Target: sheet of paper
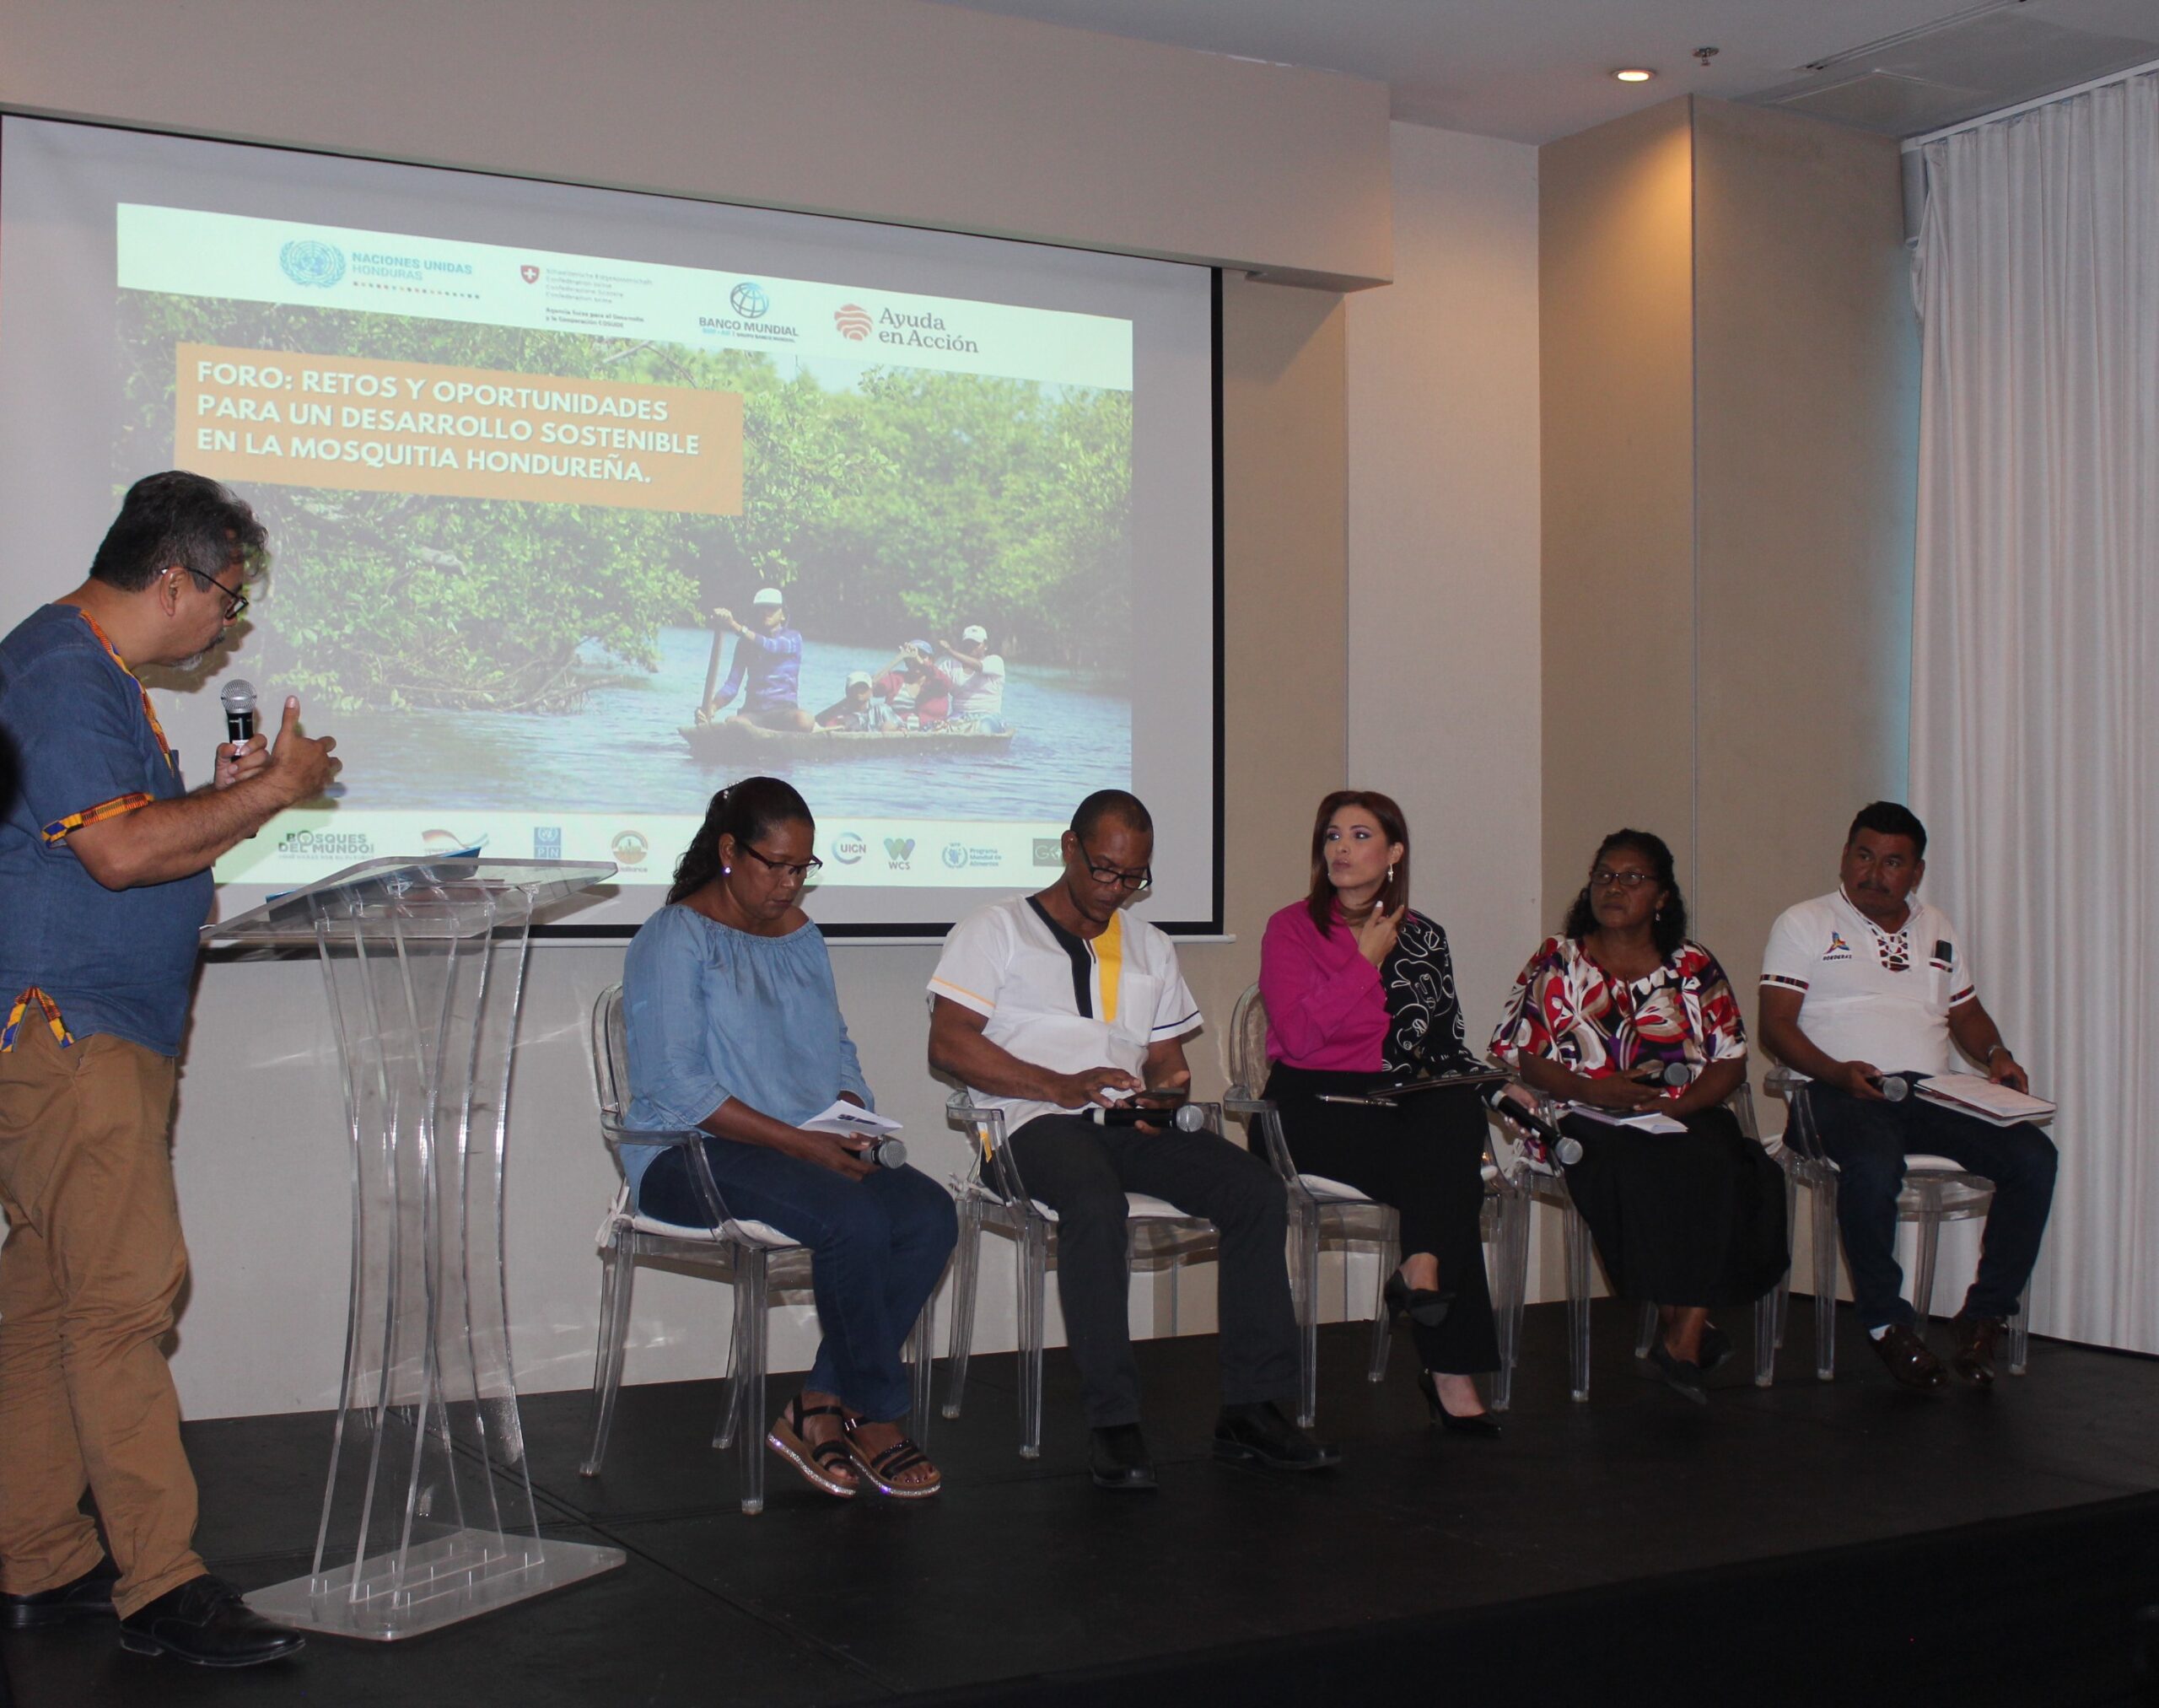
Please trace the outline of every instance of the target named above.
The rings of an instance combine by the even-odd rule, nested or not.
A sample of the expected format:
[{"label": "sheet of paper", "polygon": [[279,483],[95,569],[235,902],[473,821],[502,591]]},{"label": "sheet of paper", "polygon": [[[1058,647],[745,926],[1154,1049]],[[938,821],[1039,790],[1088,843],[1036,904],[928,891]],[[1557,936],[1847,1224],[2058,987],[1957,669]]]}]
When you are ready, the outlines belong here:
[{"label": "sheet of paper", "polygon": [[2056,1113],[2055,1104],[1969,1074],[1952,1074],[1931,1077],[1917,1084],[1918,1094],[1942,1105],[1970,1113],[1995,1123],[2004,1126],[2048,1118]]},{"label": "sheet of paper", "polygon": [[837,1100],[817,1116],[800,1124],[806,1130],[869,1137],[899,1131],[902,1124],[899,1121],[864,1108],[842,1099]]},{"label": "sheet of paper", "polygon": [[1568,1104],[1569,1110],[1603,1123],[1661,1134],[1684,1133],[1687,1129],[1683,1123],[1669,1116],[1652,1111],[1630,1114],[1578,1102]]}]

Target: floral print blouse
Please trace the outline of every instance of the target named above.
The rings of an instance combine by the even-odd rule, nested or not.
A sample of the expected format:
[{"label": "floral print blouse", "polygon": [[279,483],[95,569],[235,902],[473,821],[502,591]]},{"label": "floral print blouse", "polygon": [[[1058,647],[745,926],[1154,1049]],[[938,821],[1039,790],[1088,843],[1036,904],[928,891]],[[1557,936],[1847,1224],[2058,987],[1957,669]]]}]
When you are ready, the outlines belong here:
[{"label": "floral print blouse", "polygon": [[1576,940],[1556,935],[1545,940],[1519,976],[1492,1041],[1492,1052],[1511,1068],[1525,1052],[1546,1057],[1586,1077],[1613,1076],[1657,1063],[1683,1062],[1698,1069],[1705,1063],[1741,1058],[1747,1053],[1743,1021],[1725,972],[1704,947],[1685,940],[1663,965],[1642,979],[1629,981],[1608,973]]}]

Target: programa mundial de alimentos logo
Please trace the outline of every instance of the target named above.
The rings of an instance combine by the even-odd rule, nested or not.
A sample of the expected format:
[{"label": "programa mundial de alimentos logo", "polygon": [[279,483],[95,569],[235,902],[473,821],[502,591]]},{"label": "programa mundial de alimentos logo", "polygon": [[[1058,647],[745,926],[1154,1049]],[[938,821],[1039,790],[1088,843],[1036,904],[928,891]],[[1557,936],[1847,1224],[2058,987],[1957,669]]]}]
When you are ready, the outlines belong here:
[{"label": "programa mundial de alimentos logo", "polygon": [[279,249],[279,265],[289,279],[304,287],[327,288],[337,283],[343,277],[347,264],[343,252],[336,245],[314,238],[289,240]]}]

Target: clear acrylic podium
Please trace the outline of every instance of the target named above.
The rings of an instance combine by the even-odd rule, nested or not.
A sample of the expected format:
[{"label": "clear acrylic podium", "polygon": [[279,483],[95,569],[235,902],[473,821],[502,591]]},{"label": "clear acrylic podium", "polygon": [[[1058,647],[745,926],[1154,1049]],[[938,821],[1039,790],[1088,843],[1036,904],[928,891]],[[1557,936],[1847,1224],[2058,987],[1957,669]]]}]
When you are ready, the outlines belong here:
[{"label": "clear acrylic podium", "polygon": [[303,1630],[383,1641],[408,1638],[620,1566],[621,1549],[541,1538],[538,1533],[511,1360],[503,1266],[503,1168],[509,1077],[532,914],[613,875],[611,864],[471,859],[412,861],[369,861],[203,930],[205,942],[270,951],[312,948],[320,955],[342,1059],[353,1169],[352,1259],[344,1373],[311,1572],[245,1598],[264,1617]]}]

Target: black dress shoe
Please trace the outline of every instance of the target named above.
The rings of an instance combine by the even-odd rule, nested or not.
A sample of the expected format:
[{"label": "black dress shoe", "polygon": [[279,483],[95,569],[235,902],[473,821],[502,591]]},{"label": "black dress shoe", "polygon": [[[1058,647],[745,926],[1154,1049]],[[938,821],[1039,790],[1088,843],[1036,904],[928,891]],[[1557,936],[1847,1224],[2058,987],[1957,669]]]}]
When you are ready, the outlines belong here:
[{"label": "black dress shoe", "polygon": [[1699,1334],[1698,1363],[1704,1376],[1713,1373],[1728,1362],[1733,1355],[1734,1347],[1730,1335],[1714,1324],[1704,1324]]},{"label": "black dress shoe", "polygon": [[1092,1429],[1090,1432],[1090,1468],[1096,1486],[1115,1491],[1138,1491],[1155,1490],[1157,1483],[1140,1429],[1135,1424]]},{"label": "black dress shoe", "polygon": [[291,1655],[304,1646],[305,1639],[299,1633],[274,1625],[247,1608],[235,1588],[222,1580],[205,1573],[168,1592],[121,1621],[120,1646],[130,1652],[171,1657],[205,1667],[234,1668],[255,1665]]},{"label": "black dress shoe", "polygon": [[1449,1411],[1439,1398],[1435,1380],[1430,1371],[1419,1371],[1417,1382],[1426,1402],[1434,1424],[1450,1432],[1484,1438],[1498,1438],[1503,1432],[1501,1425],[1488,1412],[1457,1414]]},{"label": "black dress shoe", "polygon": [[1898,1323],[1891,1325],[1881,1337],[1870,1339],[1872,1347],[1898,1384],[1920,1391],[1938,1392],[1947,1385],[1948,1377],[1943,1366],[1911,1327]]},{"label": "black dress shoe", "polygon": [[1233,1463],[1252,1463],[1270,1470],[1301,1472],[1331,1468],[1339,1463],[1340,1454],[1333,1447],[1318,1442],[1285,1418],[1272,1402],[1223,1407],[1214,1434],[1214,1456],[1219,1460]]},{"label": "black dress shoe", "polygon": [[114,1616],[111,1590],[119,1576],[117,1566],[108,1556],[71,1582],[45,1591],[23,1594],[0,1594],[0,1627],[19,1630],[41,1628],[83,1619]]},{"label": "black dress shoe", "polygon": [[1390,1310],[1425,1328],[1437,1328],[1445,1322],[1455,1295],[1432,1290],[1410,1288],[1398,1269],[1390,1274],[1382,1291],[1385,1301]]}]

